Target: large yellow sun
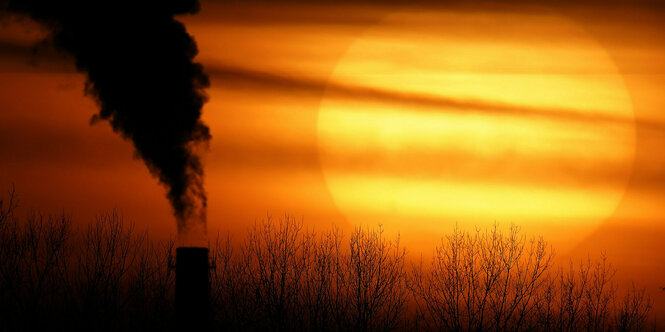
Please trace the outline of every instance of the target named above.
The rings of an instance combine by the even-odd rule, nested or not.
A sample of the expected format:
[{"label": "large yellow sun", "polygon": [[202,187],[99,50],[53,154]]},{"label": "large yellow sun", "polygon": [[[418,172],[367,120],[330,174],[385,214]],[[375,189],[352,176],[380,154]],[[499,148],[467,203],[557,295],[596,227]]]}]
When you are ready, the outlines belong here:
[{"label": "large yellow sun", "polygon": [[327,184],[337,206],[353,224],[383,224],[386,229],[400,232],[404,236],[448,233],[456,224],[463,228],[490,226],[494,222],[519,225],[528,233],[543,234],[556,244],[574,244],[612,214],[623,194],[631,171],[634,152],[634,119],[631,100],[620,74],[605,50],[578,25],[563,17],[551,14],[510,15],[466,12],[429,14],[414,12],[393,14],[368,30],[351,45],[330,77],[330,86],[321,103],[318,124],[319,152]]}]

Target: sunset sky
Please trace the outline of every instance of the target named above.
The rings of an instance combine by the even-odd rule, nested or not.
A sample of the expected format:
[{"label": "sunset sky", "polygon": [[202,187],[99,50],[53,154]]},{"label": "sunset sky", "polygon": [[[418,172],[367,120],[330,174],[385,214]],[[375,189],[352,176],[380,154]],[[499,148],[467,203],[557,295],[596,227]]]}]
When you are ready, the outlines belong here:
[{"label": "sunset sky", "polygon": [[[429,252],[438,239],[456,226],[466,229],[515,223],[530,235],[545,235],[562,257],[596,255],[603,251],[620,270],[619,278],[641,280],[655,291],[665,286],[665,83],[665,7],[636,1],[560,2],[479,2],[385,3],[205,1],[198,15],[180,17],[199,45],[199,60],[212,80],[202,118],[210,127],[213,138],[205,158],[209,234],[242,232],[259,217],[288,213],[304,220],[307,226],[325,230],[331,223],[346,229],[355,225],[383,225],[389,234],[398,234],[411,252]],[[176,226],[163,189],[134,155],[131,143],[114,134],[107,123],[90,121],[98,105],[83,93],[85,76],[76,72],[71,58],[38,44],[45,32],[27,19],[5,18],[0,26],[0,190],[15,185],[25,209],[70,213],[82,225],[99,213],[116,207],[127,219],[158,237],[173,236]]]}]

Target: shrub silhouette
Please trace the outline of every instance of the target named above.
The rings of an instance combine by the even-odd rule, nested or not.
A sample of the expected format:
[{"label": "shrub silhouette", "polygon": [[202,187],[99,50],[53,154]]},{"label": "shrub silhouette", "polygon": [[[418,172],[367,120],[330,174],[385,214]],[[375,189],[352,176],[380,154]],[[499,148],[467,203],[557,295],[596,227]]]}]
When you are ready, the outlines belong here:
[{"label": "shrub silhouette", "polygon": [[[613,279],[615,270],[605,257],[562,266],[553,264],[554,252],[543,239],[528,239],[514,226],[504,232],[498,226],[470,233],[456,230],[442,239],[431,260],[408,264],[405,249],[400,246],[399,239],[387,239],[381,228],[356,228],[347,238],[337,227],[321,233],[305,229],[302,222],[287,215],[276,220],[269,216],[257,222],[236,245],[229,236],[220,236],[210,245],[212,306],[215,330],[238,331],[614,331],[640,331],[645,329],[651,316],[652,303],[645,291],[633,285],[621,293]],[[85,330],[108,331],[145,330],[165,331],[172,328],[174,275],[173,264],[174,241],[152,242],[145,233],[138,233],[114,211],[101,215],[86,228],[73,227],[70,216],[33,213],[24,218],[16,217],[17,199],[13,189],[0,207],[0,331],[43,330]]]}]

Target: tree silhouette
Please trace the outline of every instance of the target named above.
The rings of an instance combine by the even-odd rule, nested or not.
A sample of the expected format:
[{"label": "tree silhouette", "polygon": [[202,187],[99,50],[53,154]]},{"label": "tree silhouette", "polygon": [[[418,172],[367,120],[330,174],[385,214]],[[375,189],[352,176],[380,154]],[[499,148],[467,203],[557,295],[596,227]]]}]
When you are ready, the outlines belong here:
[{"label": "tree silhouette", "polygon": [[[597,331],[640,331],[646,329],[651,316],[652,302],[645,290],[633,285],[622,292],[613,278],[616,272],[605,256],[560,266],[553,263],[554,251],[542,238],[529,239],[514,225],[504,232],[498,225],[474,232],[463,232],[457,229],[443,238],[430,260],[409,264],[398,239],[387,239],[381,227],[357,227],[347,237],[337,228],[318,233],[304,228],[302,221],[286,215],[275,220],[269,216],[255,223],[244,237],[234,241],[230,235],[220,236],[210,245],[211,298],[215,330],[236,331]],[[12,188],[0,207],[0,331],[44,330],[82,330],[111,331],[172,329],[174,277],[173,266],[174,241],[151,241],[146,233],[139,233],[115,211],[100,215],[86,227],[75,227],[67,214],[44,215],[33,211],[22,218],[17,216],[18,197]]]}]

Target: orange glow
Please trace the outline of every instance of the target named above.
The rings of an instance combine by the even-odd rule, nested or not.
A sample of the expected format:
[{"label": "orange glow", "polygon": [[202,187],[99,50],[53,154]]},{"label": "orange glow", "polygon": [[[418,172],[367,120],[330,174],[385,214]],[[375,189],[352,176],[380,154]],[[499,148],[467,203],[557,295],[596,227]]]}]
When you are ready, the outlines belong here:
[{"label": "orange glow", "polygon": [[[541,3],[513,1],[398,4],[365,3],[271,3],[203,1],[201,14],[181,18],[196,40],[200,53],[197,57],[212,80],[203,114],[213,137],[205,159],[209,237],[229,231],[238,240],[258,217],[289,213],[319,231],[334,223],[346,231],[357,224],[383,224],[390,236],[397,232],[412,255],[428,254],[439,239],[457,225],[466,228],[517,223],[529,235],[544,235],[564,259],[605,252],[625,279],[643,278],[661,296],[655,305],[665,309],[665,254],[665,93],[665,58],[664,9],[631,1]],[[88,223],[97,213],[116,208],[140,229],[160,239],[175,235],[176,226],[162,188],[134,155],[131,144],[121,139],[104,123],[89,125],[97,104],[84,93],[84,76],[76,72],[72,59],[44,48],[35,53],[31,47],[45,35],[38,27],[17,19],[0,23],[0,191],[15,184],[24,210],[68,211],[78,223]]]},{"label": "orange glow", "polygon": [[[510,24],[511,16],[480,17],[476,14],[438,17],[432,14],[406,13],[392,15],[368,30],[352,45],[341,59],[330,80],[385,91],[432,97],[441,96],[461,100],[480,100],[488,104],[566,110],[570,113],[597,113],[624,119],[624,124],[607,126],[597,122],[581,122],[551,114],[488,114],[482,109],[456,109],[452,107],[410,104],[397,105],[381,101],[364,102],[331,96],[324,97],[318,121],[320,150],[328,184],[339,208],[354,222],[383,223],[404,234],[416,229],[436,233],[445,232],[458,224],[464,228],[497,222],[519,224],[532,233],[547,228],[549,238],[559,246],[575,244],[612,213],[623,195],[632,168],[635,140],[632,103],[621,76],[605,51],[572,22],[555,16],[528,17],[533,23],[551,30],[556,43],[536,45],[514,38],[500,39],[492,27]],[[457,36],[470,24],[489,41],[469,41]],[[408,26],[426,24],[428,30],[399,34]],[[566,64],[568,72],[560,72],[558,64]]]}]

